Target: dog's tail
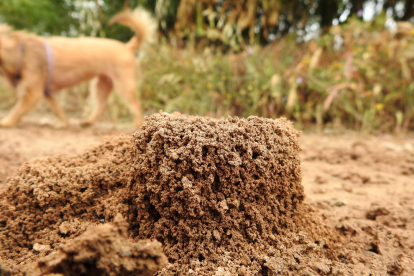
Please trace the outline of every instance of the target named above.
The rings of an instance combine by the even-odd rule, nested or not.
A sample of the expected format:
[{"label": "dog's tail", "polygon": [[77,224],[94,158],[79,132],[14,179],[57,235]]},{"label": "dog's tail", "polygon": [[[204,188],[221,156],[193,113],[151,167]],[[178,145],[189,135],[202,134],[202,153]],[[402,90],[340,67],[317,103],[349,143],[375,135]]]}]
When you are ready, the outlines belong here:
[{"label": "dog's tail", "polygon": [[121,12],[116,15],[110,20],[109,24],[119,23],[128,27],[135,31],[136,35],[127,43],[127,47],[135,52],[141,47],[143,43],[148,42],[153,42],[157,27],[157,24],[155,20],[149,12],[139,7],[132,11],[129,8]]}]

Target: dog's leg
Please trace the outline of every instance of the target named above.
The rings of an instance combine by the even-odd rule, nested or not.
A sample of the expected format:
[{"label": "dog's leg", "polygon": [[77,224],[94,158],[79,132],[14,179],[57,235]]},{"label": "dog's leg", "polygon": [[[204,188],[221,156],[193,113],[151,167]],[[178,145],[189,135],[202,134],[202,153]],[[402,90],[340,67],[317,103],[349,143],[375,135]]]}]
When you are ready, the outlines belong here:
[{"label": "dog's leg", "polygon": [[62,124],[57,127],[61,128],[66,128],[69,124],[64,112],[54,96],[55,95],[49,95],[45,97],[49,103],[54,114],[60,119],[61,123]]},{"label": "dog's leg", "polygon": [[91,115],[85,120],[81,122],[81,126],[85,127],[93,124],[103,113],[106,109],[108,104],[107,101],[109,95],[113,88],[112,81],[108,77],[104,76],[99,76],[96,83],[94,88],[90,89],[91,93],[91,99],[93,103],[93,109]]},{"label": "dog's leg", "polygon": [[43,97],[43,93],[42,86],[39,87],[28,85],[22,82],[17,88],[18,100],[17,102],[10,112],[0,122],[0,127],[13,127],[19,122],[21,118],[35,107]]},{"label": "dog's leg", "polygon": [[142,113],[141,104],[136,95],[136,84],[133,76],[129,78],[128,77],[124,77],[115,81],[115,91],[118,93],[128,106],[134,117],[134,124],[138,129],[142,124]]}]

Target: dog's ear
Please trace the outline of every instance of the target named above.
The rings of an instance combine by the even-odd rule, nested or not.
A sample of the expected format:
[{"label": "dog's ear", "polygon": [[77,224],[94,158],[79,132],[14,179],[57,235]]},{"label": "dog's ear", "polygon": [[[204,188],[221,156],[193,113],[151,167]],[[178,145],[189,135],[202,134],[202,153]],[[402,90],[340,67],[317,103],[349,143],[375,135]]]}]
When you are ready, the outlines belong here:
[{"label": "dog's ear", "polygon": [[5,35],[9,35],[12,30],[12,27],[6,24],[0,24],[0,44],[1,46],[1,41],[3,36]]},{"label": "dog's ear", "polygon": [[9,25],[5,24],[0,24],[0,48],[1,46],[1,41],[3,37],[4,36],[9,34],[12,30],[12,29]]},{"label": "dog's ear", "polygon": [[10,35],[12,33],[0,33],[0,75],[5,76],[10,82],[10,86],[12,86],[12,81],[9,77],[16,72],[16,66],[19,57],[18,50],[16,50],[18,43],[16,39]]}]

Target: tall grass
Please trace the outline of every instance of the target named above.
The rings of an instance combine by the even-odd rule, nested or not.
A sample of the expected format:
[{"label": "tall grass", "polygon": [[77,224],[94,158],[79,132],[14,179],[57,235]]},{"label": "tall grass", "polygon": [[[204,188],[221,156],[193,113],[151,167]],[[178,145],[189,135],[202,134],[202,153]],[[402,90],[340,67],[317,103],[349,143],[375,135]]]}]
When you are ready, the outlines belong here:
[{"label": "tall grass", "polygon": [[287,37],[266,48],[252,48],[246,52],[235,54],[212,53],[211,49],[207,48],[201,53],[190,49],[180,50],[163,45],[150,50],[142,61],[143,75],[141,93],[144,109],[151,113],[161,108],[168,112],[177,111],[185,113],[218,117],[229,115],[244,116],[254,115],[274,118],[281,116],[285,116],[304,126],[312,124],[320,127],[341,125],[348,128],[366,131],[400,131],[414,128],[414,29],[410,23],[401,24],[398,32],[392,33],[372,23],[366,23],[355,20],[344,26],[334,28],[317,42],[313,41],[305,44],[296,44],[292,37]]}]

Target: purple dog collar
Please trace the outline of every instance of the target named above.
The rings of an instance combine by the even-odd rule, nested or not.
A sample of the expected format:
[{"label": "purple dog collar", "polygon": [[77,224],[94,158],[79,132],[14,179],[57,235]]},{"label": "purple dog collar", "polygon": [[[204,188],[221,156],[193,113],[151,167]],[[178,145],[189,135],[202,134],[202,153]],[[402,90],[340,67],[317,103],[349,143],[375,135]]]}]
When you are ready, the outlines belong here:
[{"label": "purple dog collar", "polygon": [[22,64],[23,57],[24,53],[24,45],[20,43],[19,44],[19,51],[20,57],[18,60],[17,68],[17,72],[13,75],[13,77],[12,81],[14,86],[17,87],[18,84],[21,78]]},{"label": "purple dog collar", "polygon": [[44,94],[47,97],[51,96],[50,95],[50,89],[53,76],[53,62],[54,64],[52,48],[48,42],[45,42],[43,43],[46,51],[47,56],[48,74],[45,87]]}]

